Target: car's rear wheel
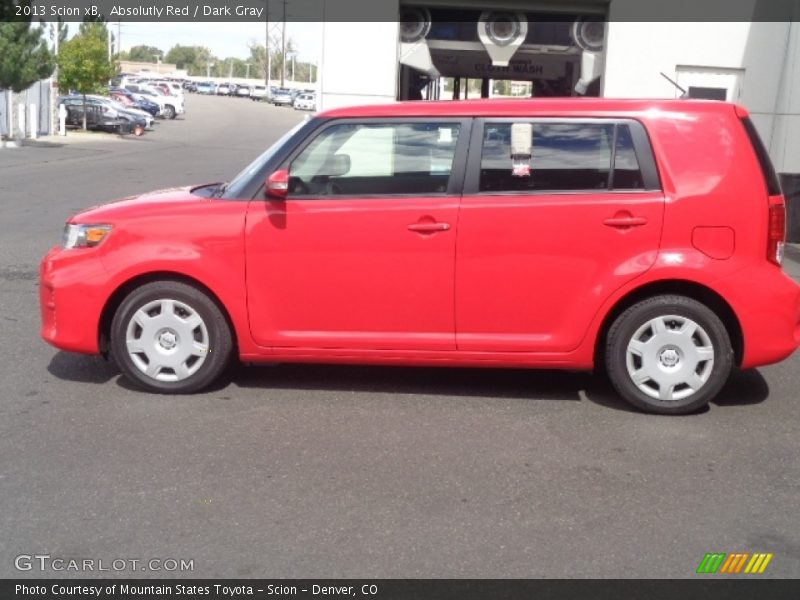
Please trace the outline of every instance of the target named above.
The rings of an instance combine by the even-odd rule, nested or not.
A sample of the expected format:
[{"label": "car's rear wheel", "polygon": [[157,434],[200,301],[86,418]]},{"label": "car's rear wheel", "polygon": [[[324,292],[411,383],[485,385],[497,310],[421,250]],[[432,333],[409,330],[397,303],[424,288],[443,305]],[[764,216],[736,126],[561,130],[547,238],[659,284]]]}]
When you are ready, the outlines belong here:
[{"label": "car's rear wheel", "polygon": [[175,119],[176,117],[176,111],[174,107],[168,104],[165,108],[165,117],[169,119]]},{"label": "car's rear wheel", "polygon": [[132,292],[123,300],[116,312],[111,327],[111,348],[114,359],[128,378],[147,390],[162,393],[192,393],[207,387],[224,371],[232,353],[232,338],[230,329],[224,315],[213,299],[192,285],[174,281],[158,281],[143,285]]},{"label": "car's rear wheel", "polygon": [[695,411],[704,406],[717,395],[727,381],[734,364],[733,350],[729,334],[719,317],[705,305],[690,298],[676,295],[661,295],[644,300],[627,309],[615,320],[608,333],[605,356],[608,375],[615,388],[625,400],[644,411],[661,414],[683,414]]}]

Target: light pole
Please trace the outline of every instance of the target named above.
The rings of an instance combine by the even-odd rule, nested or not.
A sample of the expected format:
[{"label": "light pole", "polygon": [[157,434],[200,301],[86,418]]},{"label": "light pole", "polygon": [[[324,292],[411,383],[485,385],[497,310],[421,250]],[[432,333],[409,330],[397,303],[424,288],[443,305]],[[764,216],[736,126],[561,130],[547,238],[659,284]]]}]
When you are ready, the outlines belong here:
[{"label": "light pole", "polygon": [[[60,21],[52,22],[53,28],[54,50],[54,55],[56,59],[55,66],[51,77],[50,100],[51,128],[51,134],[53,136],[58,129],[58,117],[56,107],[56,96],[59,90],[58,87],[58,62],[57,62],[59,50],[60,34],[61,25]],[[11,106],[9,100],[9,114]]]},{"label": "light pole", "polygon": [[269,76],[273,73],[269,72],[272,68],[272,61],[270,60],[269,49],[269,0],[264,0],[264,17],[265,21],[264,26],[264,32],[267,37],[264,40],[264,62],[267,69],[264,79],[264,85],[267,89],[267,93],[269,93]]},{"label": "light pole", "polygon": [[267,88],[269,88],[271,76],[272,63],[271,56],[271,50],[269,41],[268,39],[266,49],[266,62],[267,62],[266,84]]},{"label": "light pole", "polygon": [[207,63],[207,78],[211,79],[210,78],[210,70],[214,65],[215,64],[209,61]]},{"label": "light pole", "polygon": [[250,80],[249,79],[249,73],[251,64],[249,63],[245,63],[246,69],[246,79]]}]

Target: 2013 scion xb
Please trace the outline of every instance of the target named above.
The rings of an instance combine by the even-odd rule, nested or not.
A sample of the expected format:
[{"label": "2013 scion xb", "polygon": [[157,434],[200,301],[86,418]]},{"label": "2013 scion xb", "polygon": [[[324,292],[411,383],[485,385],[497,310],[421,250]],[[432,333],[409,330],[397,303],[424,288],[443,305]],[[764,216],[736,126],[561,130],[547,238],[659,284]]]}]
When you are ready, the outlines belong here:
[{"label": "2013 scion xb", "polygon": [[729,103],[682,100],[545,99],[518,101],[417,102],[331,110],[299,124],[228,183],[161,191],[91,209],[68,219],[62,245],[51,250],[41,264],[42,337],[60,349],[86,353],[111,353],[126,377],[150,391],[184,393],[199,391],[216,379],[233,355],[246,362],[275,361],[605,369],[619,394],[641,410],[671,414],[695,411],[717,395],[734,367],[749,368],[783,360],[800,344],[800,288],[783,273],[784,201],[773,167],[746,110]]}]

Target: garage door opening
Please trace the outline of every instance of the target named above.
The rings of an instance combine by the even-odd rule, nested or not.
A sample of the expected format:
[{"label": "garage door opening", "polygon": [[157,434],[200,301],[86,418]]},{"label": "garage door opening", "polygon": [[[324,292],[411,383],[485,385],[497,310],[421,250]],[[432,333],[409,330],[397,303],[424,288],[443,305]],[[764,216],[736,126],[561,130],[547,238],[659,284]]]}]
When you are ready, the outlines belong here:
[{"label": "garage door opening", "polygon": [[602,79],[604,68],[606,26],[602,10],[592,14],[514,10],[455,10],[447,7],[403,5],[400,13],[399,71],[398,100],[425,100],[483,98],[498,96],[517,97],[599,96],[602,92]]}]

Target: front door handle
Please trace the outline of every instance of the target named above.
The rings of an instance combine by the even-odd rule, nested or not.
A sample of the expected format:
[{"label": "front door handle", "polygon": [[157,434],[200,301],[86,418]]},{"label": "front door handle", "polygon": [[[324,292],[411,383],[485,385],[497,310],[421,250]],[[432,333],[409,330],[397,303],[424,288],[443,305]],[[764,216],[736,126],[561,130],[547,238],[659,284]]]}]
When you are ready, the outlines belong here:
[{"label": "front door handle", "polygon": [[408,225],[408,230],[419,233],[433,233],[450,230],[450,224],[443,222],[419,222]]},{"label": "front door handle", "polygon": [[605,219],[603,222],[606,226],[617,228],[630,228],[644,225],[647,223],[647,219],[643,217],[636,217],[630,214],[625,216],[617,216]]}]

